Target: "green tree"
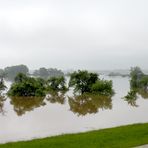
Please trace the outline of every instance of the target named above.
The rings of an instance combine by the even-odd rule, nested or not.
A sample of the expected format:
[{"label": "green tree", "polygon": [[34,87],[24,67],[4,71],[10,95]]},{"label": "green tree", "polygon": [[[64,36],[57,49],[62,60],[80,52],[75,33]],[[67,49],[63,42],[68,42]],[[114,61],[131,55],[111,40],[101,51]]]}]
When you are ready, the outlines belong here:
[{"label": "green tree", "polygon": [[132,88],[138,88],[140,85],[139,86],[141,78],[145,75],[144,74],[140,68],[138,67],[133,67],[132,69],[131,67],[130,73],[131,81],[130,79],[130,84]]},{"label": "green tree", "polygon": [[141,79],[140,82],[140,86],[145,90],[143,91],[147,91],[148,89],[148,76],[144,75]]},{"label": "green tree", "polygon": [[40,79],[29,77],[23,74],[18,74],[15,79],[15,81],[11,86],[8,92],[8,95],[11,96],[45,96],[46,94],[46,89],[44,81],[41,79]]},{"label": "green tree", "polygon": [[105,80],[97,80],[99,81],[95,81],[97,82],[93,84],[91,88],[91,91],[95,93],[96,92],[102,95],[113,95],[114,93],[113,88],[112,90],[113,85],[112,87],[112,81],[110,80],[111,81]]},{"label": "green tree", "polygon": [[48,82],[48,86],[50,90],[59,91],[66,91],[67,90],[66,85],[65,79],[62,75],[61,77],[50,77],[52,78],[48,79],[47,84]]},{"label": "green tree", "polygon": [[74,87],[74,91],[76,92],[78,91],[83,94],[85,92],[90,92],[91,90],[92,85],[98,80],[98,75],[95,73],[90,73],[87,71],[80,71],[80,70],[77,72],[73,72],[70,76],[69,87]]},{"label": "green tree", "polygon": [[74,87],[74,92],[80,92],[82,94],[86,92],[91,93],[97,93],[103,95],[112,95],[113,93],[112,85],[112,81],[103,80],[99,79],[97,74],[95,73],[90,73],[87,71],[80,71],[80,70],[77,72],[75,72],[71,74],[69,83],[69,87]]}]

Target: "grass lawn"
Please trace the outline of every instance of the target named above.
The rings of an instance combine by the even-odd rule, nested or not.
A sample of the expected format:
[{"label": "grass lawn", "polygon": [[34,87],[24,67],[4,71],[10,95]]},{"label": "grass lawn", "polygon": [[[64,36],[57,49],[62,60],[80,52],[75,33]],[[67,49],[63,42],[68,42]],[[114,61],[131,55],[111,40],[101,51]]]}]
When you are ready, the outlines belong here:
[{"label": "grass lawn", "polygon": [[112,128],[105,129],[99,130],[83,133],[73,134],[69,134],[52,137],[47,138],[39,139],[23,142],[18,142],[3,144],[0,145],[0,148],[47,148],[100,148],[124,148],[137,146],[145,144],[148,144],[148,123],[144,123],[146,124],[137,124]]}]

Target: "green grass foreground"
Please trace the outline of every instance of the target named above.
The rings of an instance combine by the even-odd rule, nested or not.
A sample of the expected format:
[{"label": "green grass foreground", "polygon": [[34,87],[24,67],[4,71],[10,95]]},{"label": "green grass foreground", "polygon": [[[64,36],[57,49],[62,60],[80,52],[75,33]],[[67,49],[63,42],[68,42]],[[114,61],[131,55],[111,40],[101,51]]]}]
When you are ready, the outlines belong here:
[{"label": "green grass foreground", "polygon": [[69,134],[40,139],[33,140],[24,142],[18,142],[3,144],[0,145],[0,148],[47,148],[95,148],[124,148],[137,146],[145,144],[148,144],[148,123],[144,123],[146,124],[137,124],[125,126],[118,127],[106,129],[99,130],[76,134]]}]

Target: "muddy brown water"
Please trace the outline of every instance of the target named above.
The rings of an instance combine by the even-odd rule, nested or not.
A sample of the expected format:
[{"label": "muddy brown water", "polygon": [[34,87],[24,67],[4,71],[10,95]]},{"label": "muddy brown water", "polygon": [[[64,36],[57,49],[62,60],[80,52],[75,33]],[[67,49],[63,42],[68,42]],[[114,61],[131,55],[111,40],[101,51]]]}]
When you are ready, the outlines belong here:
[{"label": "muddy brown water", "polygon": [[129,90],[129,78],[115,77],[110,77],[104,76],[105,79],[109,79],[113,80],[113,86],[116,93],[112,98],[106,97],[106,98],[95,96],[80,96],[74,97],[71,90],[65,94],[53,94],[45,98],[7,98],[0,98],[0,143],[11,142],[9,141],[29,140],[34,138],[38,138],[56,135],[67,133],[74,133],[87,131],[92,130],[105,128],[118,126],[123,125],[137,123],[141,123],[148,122],[148,117],[146,114],[148,111],[148,100],[146,94],[144,98],[139,94],[137,101],[131,103],[127,102],[122,99],[127,93]]}]

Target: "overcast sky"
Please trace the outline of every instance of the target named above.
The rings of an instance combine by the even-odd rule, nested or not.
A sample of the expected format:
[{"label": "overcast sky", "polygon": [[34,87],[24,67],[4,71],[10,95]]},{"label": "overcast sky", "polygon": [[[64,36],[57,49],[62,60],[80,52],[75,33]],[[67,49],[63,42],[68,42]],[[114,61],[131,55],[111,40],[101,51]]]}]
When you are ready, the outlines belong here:
[{"label": "overcast sky", "polygon": [[29,66],[29,68],[33,69],[45,66],[46,67],[55,67],[63,69],[122,69],[129,68],[137,65],[147,70],[148,68],[148,0],[0,0],[0,66],[1,68],[12,65],[21,64],[25,64]]}]

